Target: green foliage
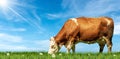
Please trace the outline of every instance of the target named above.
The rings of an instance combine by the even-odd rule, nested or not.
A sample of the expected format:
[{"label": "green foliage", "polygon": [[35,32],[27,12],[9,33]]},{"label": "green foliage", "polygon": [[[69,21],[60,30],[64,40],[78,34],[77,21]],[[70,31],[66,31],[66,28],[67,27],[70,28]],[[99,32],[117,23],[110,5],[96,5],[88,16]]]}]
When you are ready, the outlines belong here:
[{"label": "green foliage", "polygon": [[0,52],[0,59],[120,59],[120,53],[119,52],[115,53],[75,53],[71,54],[61,53],[56,54],[55,57],[52,57],[52,55],[48,55],[47,52]]}]

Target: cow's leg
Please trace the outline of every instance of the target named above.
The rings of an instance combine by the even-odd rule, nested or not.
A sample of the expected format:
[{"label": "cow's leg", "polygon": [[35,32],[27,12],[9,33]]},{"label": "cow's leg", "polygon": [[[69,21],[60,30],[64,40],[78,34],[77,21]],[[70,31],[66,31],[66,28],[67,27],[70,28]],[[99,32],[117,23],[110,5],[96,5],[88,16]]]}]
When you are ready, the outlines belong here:
[{"label": "cow's leg", "polygon": [[71,49],[69,48],[67,48],[67,53],[69,54]]},{"label": "cow's leg", "polygon": [[71,48],[67,47],[66,47],[67,48],[67,52],[69,55]]},{"label": "cow's leg", "polygon": [[106,41],[107,46],[108,48],[108,52],[111,52],[112,48],[112,44],[111,40],[105,37],[103,37]]},{"label": "cow's leg", "polygon": [[67,53],[70,53],[70,51],[73,46],[72,42],[70,40],[65,46],[67,49]]},{"label": "cow's leg", "polygon": [[72,49],[73,53],[75,53],[75,44],[73,44]]},{"label": "cow's leg", "polygon": [[58,47],[58,52],[59,52],[61,48],[63,45],[64,44],[59,44]]},{"label": "cow's leg", "polygon": [[100,48],[99,51],[101,53],[102,53],[105,45],[105,43],[98,43]]}]

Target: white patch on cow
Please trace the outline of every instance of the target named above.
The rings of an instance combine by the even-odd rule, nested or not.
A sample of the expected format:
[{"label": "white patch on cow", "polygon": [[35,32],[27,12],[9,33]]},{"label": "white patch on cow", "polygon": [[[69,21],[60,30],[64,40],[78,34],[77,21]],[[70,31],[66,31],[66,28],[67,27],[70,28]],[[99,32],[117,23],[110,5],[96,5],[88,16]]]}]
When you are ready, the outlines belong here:
[{"label": "white patch on cow", "polygon": [[51,37],[50,41],[50,45],[54,45],[55,43],[54,37]]},{"label": "white patch on cow", "polygon": [[71,49],[72,45],[70,44],[72,43],[68,44],[67,48],[70,49]]},{"label": "white patch on cow", "polygon": [[49,49],[48,54],[53,54],[57,52],[59,51],[57,50],[59,50],[57,45],[55,41],[55,38],[53,37],[51,37],[50,41],[50,45]]},{"label": "white patch on cow", "polygon": [[76,25],[78,25],[77,19],[75,18],[71,18],[71,20],[75,22]]},{"label": "white patch on cow", "polygon": [[111,22],[107,19],[105,19],[107,22],[107,26],[110,25]]}]

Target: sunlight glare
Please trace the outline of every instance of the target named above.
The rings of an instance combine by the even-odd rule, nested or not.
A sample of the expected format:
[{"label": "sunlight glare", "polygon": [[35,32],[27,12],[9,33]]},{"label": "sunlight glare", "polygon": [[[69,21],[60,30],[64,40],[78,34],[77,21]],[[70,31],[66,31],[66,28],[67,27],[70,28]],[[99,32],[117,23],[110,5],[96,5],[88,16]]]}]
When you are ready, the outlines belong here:
[{"label": "sunlight glare", "polygon": [[4,8],[8,7],[8,0],[0,0],[0,7]]}]

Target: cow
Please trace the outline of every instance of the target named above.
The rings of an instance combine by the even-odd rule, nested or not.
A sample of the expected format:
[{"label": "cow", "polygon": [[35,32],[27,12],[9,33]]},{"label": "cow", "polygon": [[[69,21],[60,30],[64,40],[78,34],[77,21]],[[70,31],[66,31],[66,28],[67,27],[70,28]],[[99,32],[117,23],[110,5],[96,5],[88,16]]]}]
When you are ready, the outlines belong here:
[{"label": "cow", "polygon": [[105,44],[106,44],[108,48],[108,52],[111,52],[112,48],[112,40],[114,28],[114,20],[113,22],[112,18],[106,17],[99,17],[95,18],[85,17],[79,17],[77,18],[71,18],[65,22],[62,28],[58,33],[56,36],[50,38],[50,45],[49,49],[48,54],[54,54],[58,52],[63,45],[67,48],[67,53],[71,53],[70,52],[71,49],[74,54],[75,50],[75,45],[80,42],[86,43],[89,44],[98,43],[99,47],[100,47],[99,52],[103,52],[103,51]]}]

